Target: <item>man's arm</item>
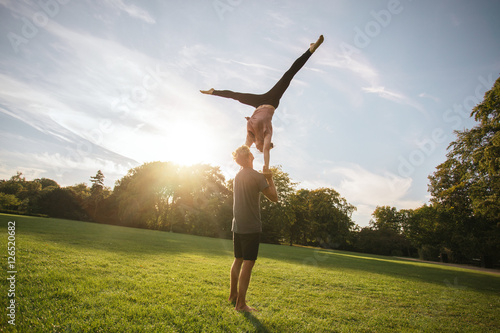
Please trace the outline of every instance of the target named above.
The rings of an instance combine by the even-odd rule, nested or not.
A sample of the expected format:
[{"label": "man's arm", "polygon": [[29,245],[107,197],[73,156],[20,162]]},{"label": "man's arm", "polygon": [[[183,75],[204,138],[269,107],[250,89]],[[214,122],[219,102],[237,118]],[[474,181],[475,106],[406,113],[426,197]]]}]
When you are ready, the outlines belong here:
[{"label": "man's arm", "polygon": [[269,185],[269,186],[265,188],[262,192],[269,200],[273,202],[277,202],[278,200],[278,196],[276,188],[272,178],[272,174],[268,173],[270,174],[264,174]]}]

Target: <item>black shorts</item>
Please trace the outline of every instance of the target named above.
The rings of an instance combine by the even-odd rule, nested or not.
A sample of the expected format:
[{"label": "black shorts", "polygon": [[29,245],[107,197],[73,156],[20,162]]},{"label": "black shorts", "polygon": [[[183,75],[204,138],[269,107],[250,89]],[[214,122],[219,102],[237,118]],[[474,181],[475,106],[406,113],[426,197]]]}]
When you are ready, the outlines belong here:
[{"label": "black shorts", "polygon": [[233,240],[234,254],[235,258],[243,258],[243,260],[250,260],[254,261],[257,259],[260,241],[260,233],[245,234],[241,234],[233,233]]}]

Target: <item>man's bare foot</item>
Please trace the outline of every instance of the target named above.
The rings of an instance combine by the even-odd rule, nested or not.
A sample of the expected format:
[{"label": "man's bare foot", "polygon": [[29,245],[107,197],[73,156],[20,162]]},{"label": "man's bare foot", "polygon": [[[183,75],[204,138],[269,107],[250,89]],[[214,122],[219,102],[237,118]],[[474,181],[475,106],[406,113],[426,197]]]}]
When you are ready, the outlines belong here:
[{"label": "man's bare foot", "polygon": [[320,35],[320,36],[316,42],[310,44],[310,52],[313,53],[314,53],[317,48],[323,43],[324,39],[323,35]]},{"label": "man's bare foot", "polygon": [[237,300],[237,295],[235,296],[230,295],[230,297],[228,299],[229,302],[233,303],[233,305],[235,305]]},{"label": "man's bare foot", "polygon": [[250,307],[247,305],[244,306],[240,308],[239,307],[235,307],[235,310],[241,312],[258,312],[258,310],[254,308]]},{"label": "man's bare foot", "polygon": [[214,88],[212,88],[208,90],[200,90],[201,93],[205,94],[209,94],[209,95],[213,94],[214,90]]}]

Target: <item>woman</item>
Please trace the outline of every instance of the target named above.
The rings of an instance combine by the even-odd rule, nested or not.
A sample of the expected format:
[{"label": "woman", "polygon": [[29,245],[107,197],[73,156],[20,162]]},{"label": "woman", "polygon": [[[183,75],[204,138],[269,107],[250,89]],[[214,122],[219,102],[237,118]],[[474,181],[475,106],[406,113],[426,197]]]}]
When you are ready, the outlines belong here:
[{"label": "woman", "polygon": [[293,63],[290,68],[274,86],[273,88],[264,94],[256,94],[242,93],[225,90],[215,90],[212,88],[206,91],[200,90],[204,94],[216,95],[221,97],[234,99],[244,104],[252,106],[256,108],[251,117],[246,117],[247,121],[247,133],[246,144],[249,148],[254,142],[256,147],[259,151],[264,153],[264,162],[263,173],[269,173],[270,150],[273,146],[271,142],[272,134],[272,117],[279,104],[281,98],[288,87],[295,74],[299,71],[319,46],[323,43],[324,39],[322,34],[315,43],[311,43],[309,49]]}]

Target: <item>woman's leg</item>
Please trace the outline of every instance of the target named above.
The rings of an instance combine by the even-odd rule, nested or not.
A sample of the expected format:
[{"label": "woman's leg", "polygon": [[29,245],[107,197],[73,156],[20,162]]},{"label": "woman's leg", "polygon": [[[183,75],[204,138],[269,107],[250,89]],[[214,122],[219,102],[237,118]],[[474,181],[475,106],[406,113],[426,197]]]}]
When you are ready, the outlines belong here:
[{"label": "woman's leg", "polygon": [[323,43],[324,39],[322,34],[317,41],[311,44],[309,49],[300,57],[295,61],[289,69],[275,85],[266,94],[256,94],[242,93],[225,90],[216,90],[212,89],[205,91],[201,91],[202,93],[215,95],[221,97],[234,99],[244,104],[252,106],[256,108],[261,105],[268,104],[272,105],[276,109],[282,96],[290,84],[291,81],[295,75],[303,66],[318,47]]},{"label": "woman's leg", "polygon": [[286,90],[289,86],[292,80],[295,75],[304,65],[317,48],[323,43],[324,39],[322,34],[316,42],[311,44],[309,49],[295,61],[289,69],[275,85],[273,88],[263,95],[262,94],[262,98],[266,99],[268,104],[272,105],[276,108],[278,107],[280,99]]},{"label": "woman's leg", "polygon": [[252,106],[256,108],[261,105],[262,95],[235,92],[228,90],[216,90],[212,88],[206,91],[200,90],[201,93],[208,94],[218,96],[226,98],[230,98],[239,101],[240,103]]}]

